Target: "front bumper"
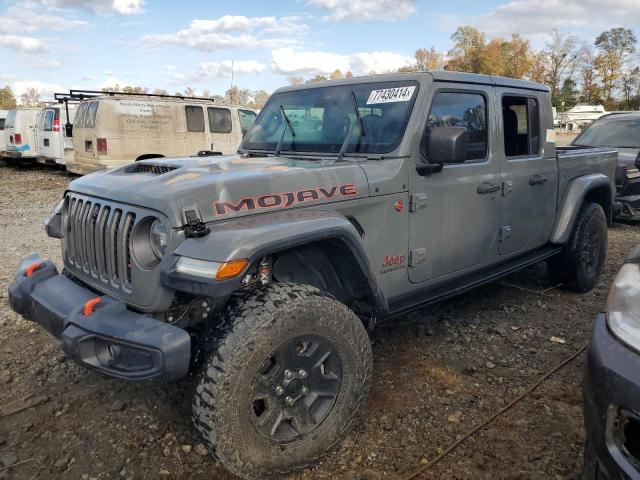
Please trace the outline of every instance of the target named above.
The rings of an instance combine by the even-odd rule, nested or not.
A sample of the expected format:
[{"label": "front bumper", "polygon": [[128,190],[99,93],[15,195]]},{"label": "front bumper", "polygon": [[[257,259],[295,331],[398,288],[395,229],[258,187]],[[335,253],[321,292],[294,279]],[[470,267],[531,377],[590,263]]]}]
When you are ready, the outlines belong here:
[{"label": "front bumper", "polygon": [[615,199],[621,206],[620,213],[615,217],[622,219],[640,219],[640,177],[632,179],[627,179],[622,186],[618,188],[616,199]]},{"label": "front bumper", "polygon": [[589,351],[583,391],[584,395],[584,414],[588,448],[587,463],[592,465],[585,465],[585,480],[615,480],[640,479],[640,355],[631,350],[616,339],[607,328],[605,314],[600,314],[596,319]]},{"label": "front bumper", "polygon": [[[66,355],[81,365],[117,378],[128,380],[173,380],[186,375],[189,369],[191,349],[189,335],[185,330],[128,309],[125,303],[110,296],[101,296],[58,272],[54,264],[33,256],[23,261],[9,289],[9,297],[11,308],[28,320],[38,323],[59,340]],[[83,311],[86,302],[100,296],[100,302],[92,313]],[[40,267],[27,277],[26,272],[28,266],[40,262]]]}]

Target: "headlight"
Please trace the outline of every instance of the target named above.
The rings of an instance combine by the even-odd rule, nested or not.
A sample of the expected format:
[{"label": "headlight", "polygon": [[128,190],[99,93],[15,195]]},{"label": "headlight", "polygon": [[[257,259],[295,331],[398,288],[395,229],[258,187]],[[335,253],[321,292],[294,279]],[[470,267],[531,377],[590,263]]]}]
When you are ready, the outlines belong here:
[{"label": "headlight", "polygon": [[612,332],[619,340],[638,351],[640,351],[640,264],[634,263],[629,263],[624,265],[618,274],[614,282],[609,295],[607,303],[607,315],[609,326]]},{"label": "headlight", "polygon": [[160,220],[156,219],[152,222],[149,233],[150,237],[150,244],[153,252],[156,257],[160,260],[163,258],[166,252],[167,242],[167,230],[163,223]]}]

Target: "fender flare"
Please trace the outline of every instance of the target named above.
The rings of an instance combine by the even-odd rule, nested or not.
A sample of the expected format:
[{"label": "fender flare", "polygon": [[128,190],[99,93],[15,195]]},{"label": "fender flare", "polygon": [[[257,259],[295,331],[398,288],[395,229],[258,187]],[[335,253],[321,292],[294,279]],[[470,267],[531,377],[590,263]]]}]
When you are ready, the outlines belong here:
[{"label": "fender flare", "polygon": [[231,294],[241,286],[242,277],[224,281],[205,280],[206,286],[202,284],[203,279],[198,279],[199,284],[196,291],[179,279],[177,274],[171,272],[178,257],[183,256],[204,260],[222,262],[246,258],[252,265],[267,255],[322,240],[337,239],[345,244],[351,253],[368,284],[375,302],[375,314],[388,312],[388,303],[379,286],[357,229],[345,216],[335,211],[314,209],[302,209],[297,211],[288,211],[237,218],[211,225],[211,231],[206,237],[185,239],[174,251],[175,258],[170,264],[169,271],[163,274],[163,279],[169,287],[202,293],[205,286],[208,295],[220,297]]},{"label": "fender flare", "polygon": [[609,191],[612,203],[613,199],[613,192],[610,178],[603,174],[598,173],[581,176],[570,181],[566,188],[564,198],[555,222],[551,237],[551,242],[557,244],[563,244],[568,242],[576,219],[586,195],[595,188],[605,186]]}]

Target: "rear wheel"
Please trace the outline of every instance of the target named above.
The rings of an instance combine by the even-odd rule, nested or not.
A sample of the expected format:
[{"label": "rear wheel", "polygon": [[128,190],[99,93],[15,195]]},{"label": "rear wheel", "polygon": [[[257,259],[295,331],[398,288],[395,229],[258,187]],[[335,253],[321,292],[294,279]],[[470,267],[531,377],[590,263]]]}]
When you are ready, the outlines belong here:
[{"label": "rear wheel", "polygon": [[548,261],[549,270],[554,278],[563,283],[563,286],[571,290],[583,293],[590,291],[598,283],[606,257],[608,233],[606,216],[601,206],[596,203],[585,203],[578,215],[570,240],[561,253],[555,256]]},{"label": "rear wheel", "polygon": [[312,463],[330,447],[337,442],[352,425],[368,393],[372,371],[372,353],[367,333],[359,318],[345,306],[311,286],[294,284],[274,284],[249,296],[233,300],[224,316],[223,325],[216,334],[216,343],[196,392],[193,410],[193,422],[210,449],[229,470],[244,478],[281,478],[285,473]]}]

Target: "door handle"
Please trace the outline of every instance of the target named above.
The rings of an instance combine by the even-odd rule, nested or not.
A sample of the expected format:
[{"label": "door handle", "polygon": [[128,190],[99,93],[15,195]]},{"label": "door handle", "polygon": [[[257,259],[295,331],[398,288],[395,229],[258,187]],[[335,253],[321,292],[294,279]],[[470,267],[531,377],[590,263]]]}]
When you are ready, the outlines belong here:
[{"label": "door handle", "polygon": [[529,183],[531,186],[543,184],[548,182],[548,179],[539,175],[535,175],[529,179]]},{"label": "door handle", "polygon": [[477,187],[477,193],[480,194],[485,194],[494,193],[500,190],[500,186],[492,183],[484,182],[486,183],[483,183]]}]

